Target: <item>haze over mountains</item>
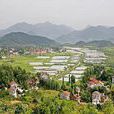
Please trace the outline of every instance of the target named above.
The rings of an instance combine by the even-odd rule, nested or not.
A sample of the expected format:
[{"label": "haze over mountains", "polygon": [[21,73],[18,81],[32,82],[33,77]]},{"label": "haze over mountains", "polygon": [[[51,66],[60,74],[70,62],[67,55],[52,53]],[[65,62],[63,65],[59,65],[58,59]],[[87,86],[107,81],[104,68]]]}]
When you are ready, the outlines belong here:
[{"label": "haze over mountains", "polygon": [[[24,23],[18,23],[14,25],[9,27],[6,29],[0,31],[0,37],[2,37],[0,41],[1,43],[2,41],[1,45],[4,41],[5,39],[5,42],[8,42],[10,36],[10,40],[14,40],[12,37],[11,39],[11,35],[15,33],[14,32],[18,33],[18,34],[15,34],[15,39],[16,42],[20,39],[24,41],[25,41],[24,39],[25,37],[22,38],[23,35],[21,35],[27,33],[26,34],[26,40],[31,40],[33,39],[32,46],[34,41],[34,36],[38,36],[39,43],[40,42],[41,42],[43,37],[44,37],[49,40],[52,39],[52,40],[53,42],[50,43],[54,43],[56,42],[57,45],[57,42],[62,43],[71,43],[75,44],[77,42],[82,41],[86,42],[95,41],[100,41],[98,40],[105,41],[103,40],[114,42],[114,27],[96,26],[91,26],[86,28],[82,30],[76,30],[71,27],[70,27],[63,25],[59,25],[53,24],[49,22],[42,23],[36,24],[34,25],[23,22]],[[19,32],[20,33],[21,36],[19,38]],[[28,36],[29,38],[27,38],[27,34]],[[13,41],[12,42],[11,44],[13,44]],[[31,36],[33,36],[33,37],[29,37]],[[21,46],[21,41],[20,43]],[[44,42],[44,39],[43,40]],[[28,42],[30,41],[27,41]]]},{"label": "haze over mountains", "polygon": [[85,42],[97,40],[105,40],[114,42],[114,27],[109,27],[99,26],[93,27],[95,26],[91,26],[85,29],[80,31],[76,31],[76,30],[68,34],[62,36],[58,38],[57,37],[57,41],[65,43],[74,43],[80,41],[85,41]]},{"label": "haze over mountains", "polygon": [[61,36],[69,33],[73,31],[74,31],[74,29],[70,27],[63,25],[59,25],[53,24],[49,22],[42,23],[36,24],[34,25],[23,22],[22,23],[18,23],[14,25],[7,28],[8,29],[2,30],[0,32],[0,36],[2,36],[11,32],[22,32],[33,35],[43,36],[47,37],[51,39],[55,39]]}]

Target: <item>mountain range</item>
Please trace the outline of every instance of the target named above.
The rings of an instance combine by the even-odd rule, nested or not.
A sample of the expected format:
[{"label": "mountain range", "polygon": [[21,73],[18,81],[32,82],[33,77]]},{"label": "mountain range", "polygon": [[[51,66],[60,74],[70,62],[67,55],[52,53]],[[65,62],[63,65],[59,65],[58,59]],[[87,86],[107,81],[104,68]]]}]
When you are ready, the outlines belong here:
[{"label": "mountain range", "polygon": [[76,30],[68,34],[62,36],[56,39],[58,41],[64,43],[75,43],[81,41],[85,41],[85,42],[97,40],[105,40],[114,42],[114,27],[97,26],[96,27],[92,26],[89,27],[83,30],[78,31]]},{"label": "mountain range", "polygon": [[49,39],[45,37],[40,36],[30,35],[25,33],[19,32],[13,32],[8,34],[7,34],[0,38],[0,46],[13,47],[25,47],[29,46],[34,47],[58,47],[60,44],[53,40]]},{"label": "mountain range", "polygon": [[114,46],[114,43],[110,42],[112,41],[100,40],[96,41],[98,40],[94,41],[86,42],[82,41],[78,42],[75,44],[73,45],[80,47],[85,46],[89,46],[89,47],[91,46],[94,47],[92,46],[97,47],[110,47]]},{"label": "mountain range", "polygon": [[[34,36],[30,38],[37,37],[42,41],[41,37],[42,38],[44,38],[48,39],[49,42],[50,38],[54,43],[56,41],[56,43],[58,42],[62,44],[67,43],[71,43],[75,44],[77,42],[82,41],[86,42],[97,41],[109,41],[114,42],[114,27],[98,26],[90,26],[82,30],[76,30],[71,27],[64,25],[59,25],[53,24],[49,22],[34,24],[30,24],[23,22],[22,23],[18,23],[7,28],[3,30],[0,30],[0,36],[2,40],[0,40],[0,44],[6,44],[4,43],[3,43],[5,39],[10,37],[7,37],[8,36],[12,37],[11,36],[12,34],[17,33],[15,37],[15,39],[16,40],[20,40],[19,36],[19,32],[20,33],[26,34],[26,38],[28,34],[28,36]],[[21,35],[20,37],[22,37],[22,34],[20,34]],[[24,36],[22,39],[24,40]],[[28,40],[30,40],[29,37]],[[12,39],[10,38],[10,40]],[[8,41],[9,39],[7,39]],[[55,41],[53,41],[54,39]],[[16,38],[19,38],[17,39]]]},{"label": "mountain range", "polygon": [[47,37],[51,39],[55,39],[61,36],[69,33],[73,31],[74,31],[74,29],[70,27],[63,25],[59,25],[53,24],[49,22],[42,23],[36,24],[34,25],[23,22],[22,23],[18,23],[9,27],[6,29],[0,31],[0,36],[3,36],[9,33],[14,32],[23,32],[28,34],[42,36]]}]

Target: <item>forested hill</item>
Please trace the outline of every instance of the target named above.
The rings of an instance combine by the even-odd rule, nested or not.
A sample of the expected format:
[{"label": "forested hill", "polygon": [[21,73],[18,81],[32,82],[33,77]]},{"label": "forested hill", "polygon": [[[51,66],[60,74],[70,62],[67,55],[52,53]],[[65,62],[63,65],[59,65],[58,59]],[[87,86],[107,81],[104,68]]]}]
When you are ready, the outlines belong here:
[{"label": "forested hill", "polygon": [[15,47],[19,47],[34,46],[39,46],[37,47],[41,46],[50,47],[55,47],[59,45],[59,43],[58,43],[53,40],[49,39],[45,37],[39,36],[30,35],[25,33],[19,32],[13,32],[8,34],[7,34],[4,36],[0,38],[0,46]]},{"label": "forested hill", "polygon": [[57,37],[57,41],[64,43],[73,43],[77,42],[82,41],[88,42],[98,40],[105,40],[114,42],[114,27],[97,26],[91,26],[87,28],[86,29],[77,31],[77,30],[74,31],[68,34],[62,36],[58,38]]},{"label": "forested hill", "polygon": [[110,42],[112,41],[100,40],[97,40],[88,42],[80,41],[74,44],[67,44],[69,43],[63,45],[70,46],[84,47],[89,47],[87,46],[91,47],[89,46],[95,47],[99,47],[97,48],[102,47],[113,47],[114,45],[114,43]]},{"label": "forested hill", "polygon": [[65,25],[58,25],[48,22],[43,23],[39,23],[34,25],[23,22],[22,23],[18,23],[7,28],[8,29],[0,30],[0,36],[2,36],[12,32],[22,32],[33,35],[37,35],[47,37],[51,39],[56,39],[56,38],[69,33],[73,31],[74,31],[74,29]]}]

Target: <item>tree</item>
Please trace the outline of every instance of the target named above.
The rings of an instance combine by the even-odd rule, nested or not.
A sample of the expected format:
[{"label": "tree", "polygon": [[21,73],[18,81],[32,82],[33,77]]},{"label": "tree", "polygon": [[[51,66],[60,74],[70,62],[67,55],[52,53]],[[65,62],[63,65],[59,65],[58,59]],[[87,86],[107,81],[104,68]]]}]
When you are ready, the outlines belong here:
[{"label": "tree", "polygon": [[72,74],[71,79],[71,84],[74,84],[75,82],[75,78]]}]

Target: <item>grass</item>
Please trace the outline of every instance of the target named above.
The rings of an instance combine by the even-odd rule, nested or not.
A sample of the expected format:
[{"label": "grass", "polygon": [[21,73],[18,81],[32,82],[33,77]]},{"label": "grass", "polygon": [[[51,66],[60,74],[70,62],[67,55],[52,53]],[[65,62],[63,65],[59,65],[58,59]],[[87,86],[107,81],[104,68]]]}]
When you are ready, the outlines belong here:
[{"label": "grass", "polygon": [[60,53],[49,53],[44,56],[50,56],[50,59],[37,59],[37,56],[33,55],[18,56],[15,56],[11,58],[3,59],[0,60],[0,64],[7,64],[11,65],[15,67],[15,66],[19,66],[29,72],[32,72],[33,71],[33,67],[29,65],[29,62],[41,62],[45,63],[50,61],[51,59],[51,57],[56,56],[63,56],[61,55],[66,56],[70,56],[74,54],[70,53],[67,53],[64,52]]}]

